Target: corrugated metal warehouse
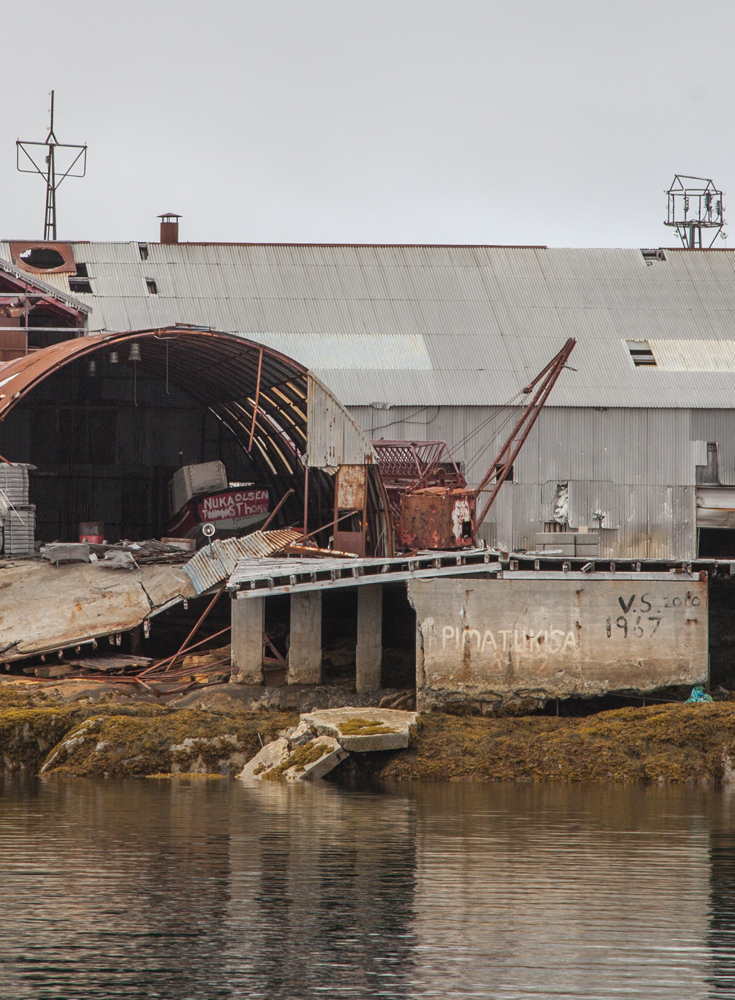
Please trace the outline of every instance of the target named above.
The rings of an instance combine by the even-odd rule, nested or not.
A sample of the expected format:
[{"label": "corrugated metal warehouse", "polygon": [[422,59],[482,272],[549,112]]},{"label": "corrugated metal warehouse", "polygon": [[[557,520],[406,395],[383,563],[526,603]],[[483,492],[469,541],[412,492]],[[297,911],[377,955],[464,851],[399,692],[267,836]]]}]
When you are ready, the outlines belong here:
[{"label": "corrugated metal warehouse", "polygon": [[[562,375],[483,530],[489,542],[517,549],[555,548],[572,553],[575,536],[587,532],[583,551],[609,557],[689,559],[698,555],[735,556],[735,258],[731,251],[549,249],[540,247],[84,243],[68,244],[75,267],[34,269],[35,274],[92,309],[86,322],[89,332],[132,330],[186,323],[236,333],[280,350],[310,368],[344,402],[372,438],[446,439],[473,486],[493,459],[508,404],[571,336],[578,340],[569,369]],[[0,243],[0,257],[22,268],[21,250],[40,243]]]}]

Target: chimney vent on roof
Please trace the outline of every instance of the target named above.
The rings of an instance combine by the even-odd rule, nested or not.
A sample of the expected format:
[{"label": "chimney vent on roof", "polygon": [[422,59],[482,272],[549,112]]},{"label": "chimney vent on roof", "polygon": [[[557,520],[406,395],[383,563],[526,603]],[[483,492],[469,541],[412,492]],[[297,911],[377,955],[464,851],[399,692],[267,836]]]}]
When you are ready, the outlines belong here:
[{"label": "chimney vent on roof", "polygon": [[160,229],[160,240],[161,244],[177,244],[179,241],[179,225],[178,221],[181,216],[175,213],[165,213],[159,216],[161,220]]}]

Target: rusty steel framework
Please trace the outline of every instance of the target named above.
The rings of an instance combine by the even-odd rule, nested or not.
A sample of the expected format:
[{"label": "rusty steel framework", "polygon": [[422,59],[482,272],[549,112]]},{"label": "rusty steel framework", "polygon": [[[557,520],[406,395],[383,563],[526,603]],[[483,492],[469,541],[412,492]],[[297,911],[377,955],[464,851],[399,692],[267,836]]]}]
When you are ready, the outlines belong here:
[{"label": "rusty steel framework", "polygon": [[[44,241],[57,240],[56,191],[66,177],[85,177],[86,170],[87,145],[65,144],[59,143],[54,131],[54,91],[51,90],[51,99],[49,131],[44,142],[16,140],[16,163],[18,172],[37,173],[46,181],[46,195],[44,229]],[[56,150],[69,150],[73,158],[65,170],[57,174],[56,163]],[[33,147],[43,147],[46,151],[44,165],[39,165],[34,157],[40,154]],[[73,172],[78,163],[80,172]],[[24,164],[31,163],[31,168]]]},{"label": "rusty steel framework", "polygon": [[[300,523],[306,502],[305,469],[310,439],[316,431],[323,439],[327,423],[337,438],[346,437],[342,421],[354,430],[352,418],[331,395],[328,413],[308,406],[310,387],[318,383],[324,395],[328,391],[298,362],[269,347],[229,334],[193,327],[177,326],[122,333],[76,337],[6,362],[0,370],[0,455],[3,451],[5,418],[43,381],[66,366],[83,361],[86,368],[90,361],[123,349],[135,347],[142,368],[166,384],[177,385],[212,414],[251,457],[258,470],[259,480],[268,486],[275,497],[288,492],[278,518],[279,524]],[[364,508],[373,555],[392,555],[392,538],[386,501],[376,466],[368,467]],[[333,476],[321,466],[310,466],[309,488],[315,507],[332,507]],[[331,529],[331,518],[318,529],[327,534]],[[364,450],[371,450],[368,440],[364,439]]]},{"label": "rusty steel framework", "polygon": [[[476,489],[468,489],[466,481],[445,441],[373,440],[380,471],[386,489],[399,547],[422,549],[460,549],[474,546],[477,531],[485,519],[561,373],[565,367],[576,344],[575,338],[569,338],[562,349],[522,391],[529,399],[511,432]],[[491,493],[478,517],[476,511],[478,498],[485,492]]]},{"label": "rusty steel framework", "polygon": [[664,224],[675,229],[684,248],[691,249],[702,249],[702,230],[713,232],[708,247],[712,247],[718,235],[727,236],[723,231],[724,219],[723,191],[717,189],[712,179],[680,175],[676,175],[667,192],[667,218]]}]

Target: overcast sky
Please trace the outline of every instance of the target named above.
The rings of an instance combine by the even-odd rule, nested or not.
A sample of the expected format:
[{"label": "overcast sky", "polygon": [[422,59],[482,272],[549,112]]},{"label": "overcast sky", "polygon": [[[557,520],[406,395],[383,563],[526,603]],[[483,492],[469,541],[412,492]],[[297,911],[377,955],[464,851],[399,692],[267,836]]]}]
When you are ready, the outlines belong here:
[{"label": "overcast sky", "polygon": [[259,0],[118,0],[3,4],[3,78],[6,97],[0,127],[3,238],[42,237],[44,182],[15,171],[15,139],[45,139],[50,89],[56,90],[58,140],[89,143],[88,177],[64,182],[58,194],[59,239],[157,240],[159,212],[180,212],[182,241],[476,243],[598,247],[675,245],[674,233],[664,227],[665,191],[676,172],[711,176],[723,190],[735,222],[733,40],[734,0]]}]

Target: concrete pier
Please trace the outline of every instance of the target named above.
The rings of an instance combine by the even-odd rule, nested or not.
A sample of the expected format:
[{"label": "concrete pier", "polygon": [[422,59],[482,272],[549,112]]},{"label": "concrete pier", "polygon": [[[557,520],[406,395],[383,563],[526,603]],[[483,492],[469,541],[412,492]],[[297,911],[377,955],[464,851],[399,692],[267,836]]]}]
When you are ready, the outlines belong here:
[{"label": "concrete pier", "polygon": [[420,712],[462,704],[489,713],[506,699],[537,699],[602,696],[615,691],[654,691],[665,687],[701,685],[708,680],[707,574],[695,572],[601,572],[508,571],[501,579],[423,579],[409,582],[409,597],[417,613],[417,702]]},{"label": "concrete pier", "polygon": [[262,684],[264,680],[262,668],[265,598],[257,598],[249,600],[231,600],[231,655],[232,669],[231,682],[251,685]]},{"label": "concrete pier", "polygon": [[287,684],[320,684],[322,679],[322,591],[309,591],[291,595],[290,630],[290,644],[288,661]]},{"label": "concrete pier", "polygon": [[367,693],[380,689],[381,685],[382,645],[382,584],[369,585],[357,588],[358,607],[356,662],[356,693]]}]

